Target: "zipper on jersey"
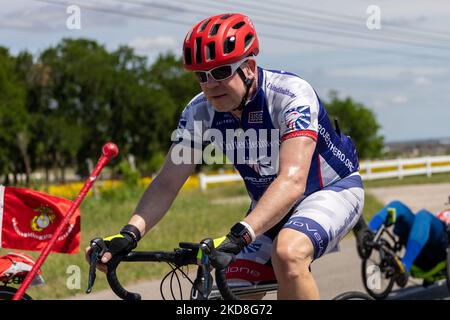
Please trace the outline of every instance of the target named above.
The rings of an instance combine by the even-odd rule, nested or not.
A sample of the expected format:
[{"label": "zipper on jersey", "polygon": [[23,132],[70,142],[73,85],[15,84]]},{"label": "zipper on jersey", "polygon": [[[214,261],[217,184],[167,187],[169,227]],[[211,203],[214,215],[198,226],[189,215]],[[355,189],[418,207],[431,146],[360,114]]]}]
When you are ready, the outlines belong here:
[{"label": "zipper on jersey", "polygon": [[237,122],[238,123],[238,127],[242,129],[243,129],[242,124],[242,120],[241,120],[242,118],[242,114],[240,118],[236,116],[232,113],[230,111],[230,113]]}]

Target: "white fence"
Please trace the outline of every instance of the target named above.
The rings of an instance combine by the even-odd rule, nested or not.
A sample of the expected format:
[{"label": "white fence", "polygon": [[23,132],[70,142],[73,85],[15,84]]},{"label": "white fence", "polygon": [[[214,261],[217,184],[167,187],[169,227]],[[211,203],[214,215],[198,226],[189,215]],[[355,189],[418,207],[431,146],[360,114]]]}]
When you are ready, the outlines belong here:
[{"label": "white fence", "polygon": [[[450,172],[450,156],[432,156],[426,157],[406,159],[385,160],[375,161],[362,161],[360,164],[360,171],[363,180],[372,180],[390,178],[396,178],[401,179],[406,176],[421,175],[427,175],[429,178],[432,174],[437,173]],[[228,174],[210,175],[200,174],[199,176],[200,186],[201,190],[206,190],[208,184],[236,181],[242,181],[242,177],[237,173],[233,174]]]},{"label": "white fence", "polygon": [[406,159],[387,160],[377,161],[365,161],[360,163],[360,170],[363,180],[370,180],[390,178],[396,178],[401,179],[406,176],[421,175],[426,175],[429,177],[434,173],[450,172],[450,156],[437,156],[431,157],[426,157]]}]

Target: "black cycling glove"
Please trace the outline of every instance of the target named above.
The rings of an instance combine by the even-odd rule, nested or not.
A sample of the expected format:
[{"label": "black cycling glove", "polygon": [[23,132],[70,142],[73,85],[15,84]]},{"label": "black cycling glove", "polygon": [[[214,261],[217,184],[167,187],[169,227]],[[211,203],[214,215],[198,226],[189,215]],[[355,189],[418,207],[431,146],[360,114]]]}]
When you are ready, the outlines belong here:
[{"label": "black cycling glove", "polygon": [[[236,223],[231,229],[230,231],[223,239],[217,247],[217,250],[222,252],[229,253],[236,255],[246,246],[250,244],[254,240],[251,232],[248,227],[241,223]],[[214,242],[216,243],[216,239]]]},{"label": "black cycling glove", "polygon": [[136,248],[137,244],[140,239],[140,232],[135,226],[131,225],[127,225],[121,229],[120,233],[112,236],[106,237],[102,239],[106,246],[106,252],[110,252],[114,256],[118,254],[122,254],[125,255],[135,248]]}]

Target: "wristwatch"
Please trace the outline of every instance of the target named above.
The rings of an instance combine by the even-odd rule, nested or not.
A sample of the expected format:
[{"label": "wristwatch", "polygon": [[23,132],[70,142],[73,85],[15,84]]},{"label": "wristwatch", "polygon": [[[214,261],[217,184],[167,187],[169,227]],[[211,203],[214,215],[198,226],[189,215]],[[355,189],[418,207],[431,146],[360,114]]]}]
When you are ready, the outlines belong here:
[{"label": "wristwatch", "polygon": [[239,222],[240,223],[237,223],[231,228],[230,233],[235,237],[243,239],[243,240],[247,246],[249,244],[252,242],[252,237],[250,232],[245,225]]}]

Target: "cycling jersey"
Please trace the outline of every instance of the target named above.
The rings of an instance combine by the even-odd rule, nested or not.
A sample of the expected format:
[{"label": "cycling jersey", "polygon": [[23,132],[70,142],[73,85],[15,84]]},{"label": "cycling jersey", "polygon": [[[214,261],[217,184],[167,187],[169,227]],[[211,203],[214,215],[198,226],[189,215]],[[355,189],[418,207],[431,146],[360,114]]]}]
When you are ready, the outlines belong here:
[{"label": "cycling jersey", "polygon": [[[305,197],[348,176],[357,171],[359,167],[358,160],[354,144],[348,136],[336,132],[321,101],[309,83],[294,74],[281,71],[269,70],[258,68],[258,80],[257,89],[250,101],[246,105],[239,120],[229,112],[217,112],[202,93],[193,98],[183,112],[175,135],[172,140],[176,143],[182,143],[197,148],[211,142],[225,154],[233,156],[233,164],[243,178],[248,192],[253,201],[258,201],[264,192],[277,176],[278,170],[278,158],[270,156],[278,152],[281,141],[300,136],[310,137],[318,142],[313,156],[307,180]],[[230,143],[225,138],[227,134],[227,129],[237,130],[242,129],[244,134],[254,130],[256,136],[249,135],[247,140],[240,144],[234,140]],[[217,129],[225,140],[220,141],[216,136],[202,134],[209,129]],[[272,130],[266,133],[262,133],[261,129]],[[202,141],[201,145],[194,142]],[[200,124],[201,130],[196,129]],[[263,147],[266,151],[262,152]]]}]

